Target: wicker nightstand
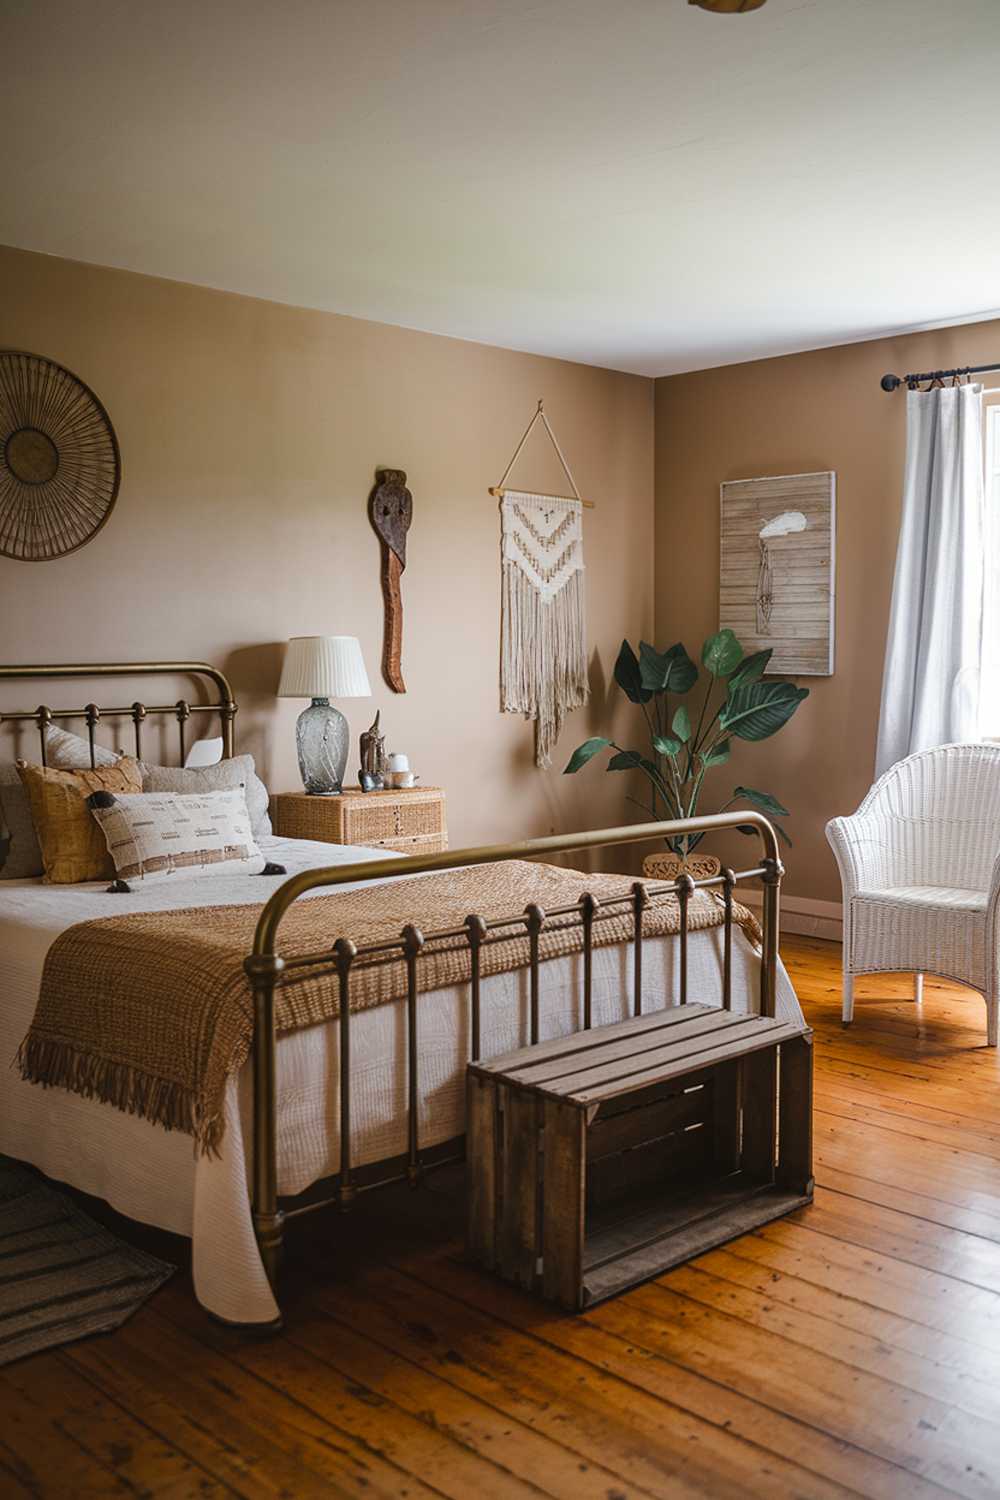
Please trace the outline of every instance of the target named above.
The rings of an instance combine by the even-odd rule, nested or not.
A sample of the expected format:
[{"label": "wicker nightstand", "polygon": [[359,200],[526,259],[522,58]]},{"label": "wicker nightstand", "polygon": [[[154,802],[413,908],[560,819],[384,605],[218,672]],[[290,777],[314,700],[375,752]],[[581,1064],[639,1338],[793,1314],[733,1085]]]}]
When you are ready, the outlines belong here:
[{"label": "wicker nightstand", "polygon": [[445,815],[445,792],[440,788],[422,787],[411,789],[363,793],[357,788],[346,788],[340,796],[322,796],[299,793],[276,794],[271,800],[271,816],[275,835],[333,843],[381,847],[411,853],[435,853],[448,849]]}]

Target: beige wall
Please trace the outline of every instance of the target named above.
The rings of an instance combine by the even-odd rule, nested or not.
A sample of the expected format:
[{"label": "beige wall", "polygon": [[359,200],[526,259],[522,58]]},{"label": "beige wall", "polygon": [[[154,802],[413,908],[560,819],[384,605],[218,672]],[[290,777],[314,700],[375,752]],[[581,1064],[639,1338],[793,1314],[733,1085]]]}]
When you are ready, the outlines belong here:
[{"label": "beige wall", "polygon": [[[357,735],[381,706],[390,748],[407,750],[425,780],[446,786],[454,845],[626,820],[623,779],[593,766],[571,780],[558,771],[578,740],[611,727],[628,743],[636,712],[607,686],[620,639],[653,635],[653,383],[644,379],[0,248],[0,347],[26,348],[61,361],[92,385],[112,413],[123,451],[123,484],[116,511],[100,535],[76,555],[40,566],[0,559],[0,658],[10,661],[196,656],[219,663],[232,677],[241,706],[238,734],[275,790],[297,787],[293,727],[299,705],[274,701],[282,643],[290,634],[351,632],[362,638],[374,699],[343,704],[351,723],[353,772]],[[655,637],[660,646],[682,637],[693,653],[718,621],[718,483],[729,478],[833,468],[838,476],[837,675],[808,681],[813,693],[784,732],[715,771],[707,811],[739,780],[772,791],[793,810],[787,889],[792,894],[835,901],[840,893],[822,830],[827,817],[855,806],[870,782],[902,474],[906,396],[881,393],[880,374],[1000,357],[1000,323],[987,323],[666,378],[655,383]],[[496,481],[541,394],[584,491],[599,502],[586,519],[588,619],[593,691],[590,707],[572,716],[551,773],[533,768],[531,729],[497,710],[499,610],[498,518],[486,486]],[[416,505],[403,588],[405,696],[396,697],[380,681],[381,621],[378,545],[365,514],[374,468],[386,464],[406,468]],[[561,475],[543,441],[533,442],[515,476],[524,484],[562,489]]]},{"label": "beige wall", "polygon": [[[272,789],[296,788],[293,723],[301,704],[274,701],[283,641],[294,634],[351,633],[362,639],[374,700],[343,703],[352,728],[351,772],[357,768],[357,736],[380,706],[390,749],[406,750],[425,781],[446,787],[453,845],[620,822],[623,783],[596,770],[571,780],[558,773],[573,746],[606,723],[606,686],[621,637],[652,629],[653,443],[652,381],[0,248],[0,346],[26,349],[61,361],[93,387],[112,415],[123,454],[123,482],[115,513],[96,539],[71,557],[42,565],[0,559],[0,657],[7,662],[197,657],[219,664],[231,675],[241,705],[237,743],[254,752]],[[584,492],[599,503],[586,519],[588,622],[594,688],[591,706],[571,716],[552,772],[533,768],[531,727],[498,711],[499,523],[487,486],[496,482],[541,395]],[[376,466],[403,467],[415,500],[403,585],[405,697],[392,694],[379,680],[382,617],[378,547],[365,507]],[[533,440],[514,476],[519,483],[564,488],[545,443]],[[621,723],[629,707],[615,701]]]},{"label": "beige wall", "polygon": [[[772,792],[792,810],[787,828],[796,845],[787,856],[787,892],[812,899],[839,900],[839,883],[822,829],[831,816],[855,809],[872,778],[885,637],[898,530],[905,438],[905,393],[884,394],[878,385],[881,375],[1000,360],[1000,322],[989,322],[665,378],[656,382],[656,638],[661,647],[680,637],[692,652],[718,623],[719,483],[728,479],[832,469],[837,473],[837,615],[836,670],[834,677],[799,679],[812,693],[780,735],[759,745],[739,745],[730,763],[712,773],[708,812],[739,782]],[[738,840],[734,854],[746,857],[750,843]]]}]

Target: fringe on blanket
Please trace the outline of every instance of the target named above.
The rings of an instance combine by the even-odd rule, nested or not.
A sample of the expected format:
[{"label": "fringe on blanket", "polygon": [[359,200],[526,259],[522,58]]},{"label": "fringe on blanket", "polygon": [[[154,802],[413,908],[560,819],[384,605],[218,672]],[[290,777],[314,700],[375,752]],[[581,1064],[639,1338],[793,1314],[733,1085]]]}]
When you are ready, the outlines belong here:
[{"label": "fringe on blanket", "polygon": [[21,1044],[15,1060],[19,1073],[25,1082],[66,1089],[87,1098],[93,1098],[170,1130],[177,1130],[195,1137],[196,1154],[219,1156],[224,1129],[223,1114],[211,1116],[188,1089],[177,1081],[158,1078],[122,1062],[80,1051],[67,1041],[29,1034]]}]

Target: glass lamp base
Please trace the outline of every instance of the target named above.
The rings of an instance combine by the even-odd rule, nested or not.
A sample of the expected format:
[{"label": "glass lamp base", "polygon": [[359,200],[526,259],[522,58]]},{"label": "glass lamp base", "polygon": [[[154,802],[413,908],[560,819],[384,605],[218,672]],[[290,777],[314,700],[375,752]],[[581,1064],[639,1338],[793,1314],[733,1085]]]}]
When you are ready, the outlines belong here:
[{"label": "glass lamp base", "polygon": [[300,714],[296,727],[296,739],[300,772],[306,793],[318,795],[341,794],[348,755],[349,731],[347,720],[325,697],[314,697],[309,707]]}]

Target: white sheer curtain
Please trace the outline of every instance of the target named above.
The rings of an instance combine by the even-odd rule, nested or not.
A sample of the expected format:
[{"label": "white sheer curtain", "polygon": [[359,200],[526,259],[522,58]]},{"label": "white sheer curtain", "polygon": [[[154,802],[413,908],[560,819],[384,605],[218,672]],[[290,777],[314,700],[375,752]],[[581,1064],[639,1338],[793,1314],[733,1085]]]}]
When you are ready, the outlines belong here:
[{"label": "white sheer curtain", "polygon": [[1000,740],[1000,404],[995,390],[987,393],[988,403],[985,409],[986,463],[986,577],[984,615],[984,639],[980,705],[980,735]]},{"label": "white sheer curtain", "polygon": [[981,385],[941,388],[907,394],[907,446],[902,515],[887,642],[876,760],[876,775],[916,750],[978,737],[985,571],[984,501]]}]

